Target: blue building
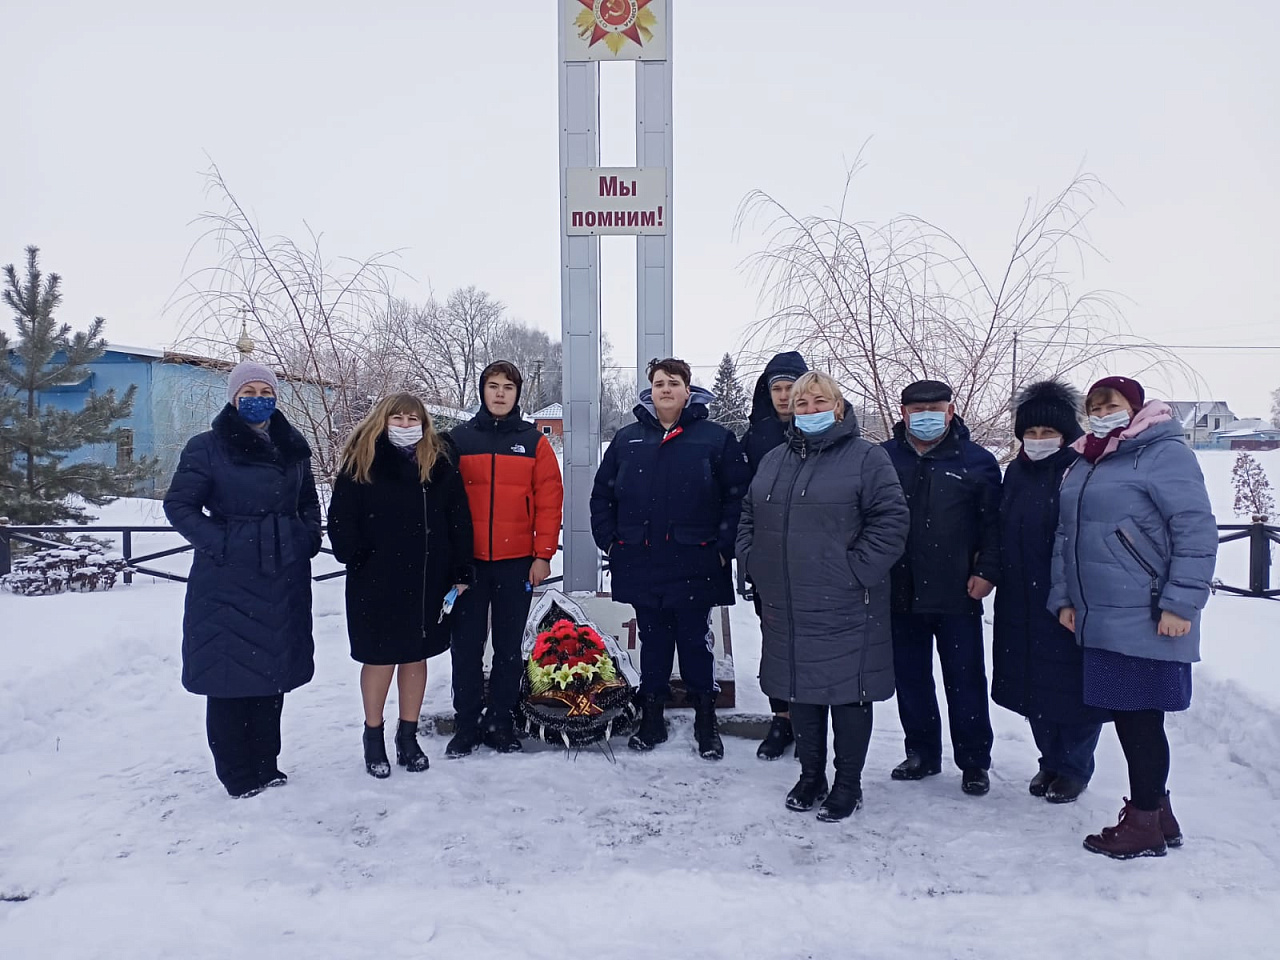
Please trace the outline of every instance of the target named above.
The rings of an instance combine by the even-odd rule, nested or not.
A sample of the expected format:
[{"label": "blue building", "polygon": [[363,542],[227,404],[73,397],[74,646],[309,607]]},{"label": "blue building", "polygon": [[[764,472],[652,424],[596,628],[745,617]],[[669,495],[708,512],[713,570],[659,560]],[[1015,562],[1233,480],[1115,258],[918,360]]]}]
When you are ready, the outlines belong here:
[{"label": "blue building", "polygon": [[164,494],[187,439],[205,429],[226,403],[226,375],[232,363],[171,352],[111,345],[100,358],[87,365],[84,377],[77,383],[59,386],[37,394],[38,406],[69,410],[81,409],[91,391],[101,394],[113,389],[119,397],[132,385],[137,387],[131,415],[116,424],[126,432],[115,446],[89,445],[71,453],[65,462],[113,462],[122,465],[139,458],[155,456],[159,461],[159,471],[137,491],[139,496],[156,497]]}]

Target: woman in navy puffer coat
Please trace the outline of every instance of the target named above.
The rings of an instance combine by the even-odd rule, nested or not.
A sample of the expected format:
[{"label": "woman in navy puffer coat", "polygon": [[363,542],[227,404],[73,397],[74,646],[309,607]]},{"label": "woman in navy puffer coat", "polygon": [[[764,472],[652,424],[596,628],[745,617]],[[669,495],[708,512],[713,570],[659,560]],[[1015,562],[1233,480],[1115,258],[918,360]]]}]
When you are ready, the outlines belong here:
[{"label": "woman in navy puffer coat", "polygon": [[280,718],[284,693],[309,682],[314,670],[311,607],[311,560],[319,551],[322,539],[319,504],[306,441],[275,407],[276,377],[267,367],[245,360],[231,372],[228,389],[229,402],[208,430],[187,443],[163,504],[170,522],[195,548],[187,590],[183,632],[183,685],[189,692],[207,696],[207,731],[218,777],[232,797],[251,796],[287,780],[276,766],[280,748]]},{"label": "woman in navy puffer coat", "polygon": [[1162,856],[1167,846],[1182,843],[1166,790],[1170,749],[1164,731],[1164,712],[1188,709],[1191,696],[1191,664],[1199,659],[1200,614],[1208,599],[1217,551],[1216,525],[1196,456],[1187,446],[1167,404],[1146,400],[1141,384],[1124,377],[1108,377],[1093,385],[1086,399],[1091,434],[1072,446],[1083,455],[1064,478],[1048,608],[1084,647],[1084,702],[1112,711],[1117,732],[1128,762],[1132,799],[1127,799],[1118,824],[1084,840],[1087,849],[1114,857]]},{"label": "woman in navy puffer coat", "polygon": [[1015,403],[1015,434],[1022,447],[1005,472],[999,516],[1001,567],[994,607],[992,700],[1028,719],[1040,754],[1039,771],[1029,784],[1031,794],[1059,804],[1075,800],[1087,784],[1094,770],[1094,752],[1103,723],[1110,718],[1110,712],[1084,704],[1082,654],[1074,636],[1046,608],[1050,588],[1052,558],[1059,513],[1059,488],[1064,474],[1080,456],[1070,445],[1083,434],[1078,419],[1083,400],[1075,389],[1055,381],[1045,381],[1025,387]]}]

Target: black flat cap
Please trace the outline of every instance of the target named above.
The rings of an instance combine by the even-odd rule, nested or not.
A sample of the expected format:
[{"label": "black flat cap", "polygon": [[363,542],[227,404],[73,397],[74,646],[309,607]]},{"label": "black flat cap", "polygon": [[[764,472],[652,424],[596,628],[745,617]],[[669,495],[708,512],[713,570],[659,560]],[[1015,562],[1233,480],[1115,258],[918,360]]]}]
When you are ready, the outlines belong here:
[{"label": "black flat cap", "polygon": [[953,398],[952,389],[944,382],[932,380],[921,380],[909,385],[902,391],[901,402],[903,406],[918,403],[951,402]]}]

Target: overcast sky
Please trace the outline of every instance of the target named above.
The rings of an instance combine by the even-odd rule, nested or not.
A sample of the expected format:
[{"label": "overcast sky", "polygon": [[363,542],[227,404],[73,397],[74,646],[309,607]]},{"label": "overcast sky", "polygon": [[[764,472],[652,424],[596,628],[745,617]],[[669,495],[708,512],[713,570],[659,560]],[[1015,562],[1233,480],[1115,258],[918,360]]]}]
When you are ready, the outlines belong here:
[{"label": "overcast sky", "polygon": [[[1126,318],[1136,332],[1175,344],[1280,346],[1277,157],[1280,153],[1280,5],[1269,0],[1079,0],[1031,4],[1006,0],[857,4],[841,0],[675,0],[675,350],[697,364],[712,365],[761,309],[740,264],[760,239],[732,234],[735,209],[749,189],[764,188],[800,212],[817,213],[839,201],[845,163],[870,139],[854,197],[858,220],[915,212],[950,228],[983,256],[999,259],[1028,197],[1057,192],[1083,164],[1116,194],[1092,222],[1092,238],[1108,259],[1077,279],[1127,297]],[[302,236],[304,221],[321,230],[334,257],[402,248],[400,293],[414,298],[474,282],[505,302],[516,317],[549,330],[559,329],[556,46],[556,0],[223,1],[217,4],[45,0],[7,8],[0,80],[8,108],[0,144],[0,263],[20,261],[25,244],[39,244],[44,266],[65,276],[64,320],[79,326],[96,313],[108,318],[108,338],[132,345],[168,346],[177,333],[163,306],[177,287],[205,200],[200,172],[212,157],[267,232]],[[1280,349],[1221,351],[1183,350],[1207,381],[1206,394],[1226,399],[1240,415],[1265,415],[1269,390],[1280,386]],[[634,360],[634,241],[612,237],[605,242],[604,322],[623,360]],[[633,164],[633,102],[626,64],[605,67],[604,163]]]}]

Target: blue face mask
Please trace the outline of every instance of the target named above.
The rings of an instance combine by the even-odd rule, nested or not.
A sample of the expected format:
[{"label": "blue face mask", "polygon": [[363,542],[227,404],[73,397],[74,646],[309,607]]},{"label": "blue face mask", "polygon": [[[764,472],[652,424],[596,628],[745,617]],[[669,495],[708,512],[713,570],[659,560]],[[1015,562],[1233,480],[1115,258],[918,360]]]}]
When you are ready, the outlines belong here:
[{"label": "blue face mask", "polygon": [[833,426],[836,421],[834,409],[815,413],[801,414],[795,414],[793,418],[797,428],[807,435],[811,435],[821,433]]},{"label": "blue face mask", "polygon": [[237,403],[238,412],[245,421],[251,424],[258,424],[268,421],[276,410],[276,398],[268,396],[256,396],[254,397],[240,397]]},{"label": "blue face mask", "polygon": [[924,442],[931,442],[941,437],[947,428],[945,411],[924,411],[910,414],[908,420],[908,430],[915,437]]}]

